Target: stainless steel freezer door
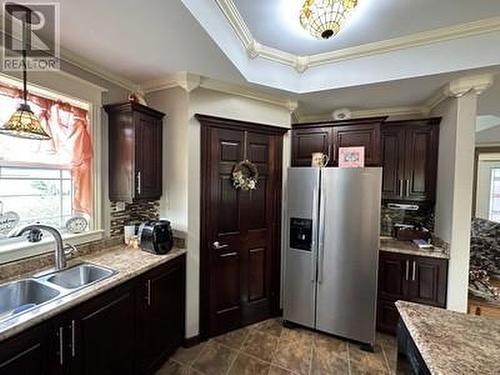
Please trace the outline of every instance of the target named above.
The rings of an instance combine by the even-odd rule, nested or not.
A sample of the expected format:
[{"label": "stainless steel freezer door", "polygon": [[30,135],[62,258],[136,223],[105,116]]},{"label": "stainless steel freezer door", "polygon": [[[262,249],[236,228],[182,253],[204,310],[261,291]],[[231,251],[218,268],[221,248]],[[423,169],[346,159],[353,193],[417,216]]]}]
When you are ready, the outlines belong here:
[{"label": "stainless steel freezer door", "polygon": [[370,344],[375,343],[375,326],[379,239],[382,169],[378,168],[346,169],[332,168],[323,170],[321,181],[320,218],[318,262],[317,315],[317,329],[326,332]]},{"label": "stainless steel freezer door", "polygon": [[[286,222],[285,259],[285,272],[283,311],[284,319],[309,327],[314,328],[315,308],[315,287],[317,243],[319,189],[319,169],[313,168],[289,168],[287,189],[288,203]],[[294,248],[290,247],[291,221],[297,219],[309,219],[312,230],[311,237],[310,250]]]}]

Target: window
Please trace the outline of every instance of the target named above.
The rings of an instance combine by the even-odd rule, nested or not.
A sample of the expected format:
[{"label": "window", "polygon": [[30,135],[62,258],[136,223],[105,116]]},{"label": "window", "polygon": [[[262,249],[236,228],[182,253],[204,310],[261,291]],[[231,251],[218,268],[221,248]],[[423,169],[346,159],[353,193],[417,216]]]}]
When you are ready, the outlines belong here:
[{"label": "window", "polygon": [[[0,134],[0,218],[11,215],[20,217],[17,226],[38,222],[54,226],[66,232],[66,222],[73,217],[84,217],[89,224],[87,230],[92,229],[93,202],[92,185],[92,144],[88,120],[88,109],[69,104],[69,100],[62,97],[56,99],[30,94],[27,99],[33,111],[40,119],[43,127],[53,139],[47,141],[29,140]],[[18,106],[21,96],[21,91],[14,87],[0,85],[0,122],[5,123]],[[0,245],[6,241],[11,228],[5,225],[0,225]]]},{"label": "window", "polygon": [[493,221],[500,222],[500,168],[491,168],[490,171],[491,175],[490,182],[490,189],[489,194],[490,198],[489,215],[489,220]]}]

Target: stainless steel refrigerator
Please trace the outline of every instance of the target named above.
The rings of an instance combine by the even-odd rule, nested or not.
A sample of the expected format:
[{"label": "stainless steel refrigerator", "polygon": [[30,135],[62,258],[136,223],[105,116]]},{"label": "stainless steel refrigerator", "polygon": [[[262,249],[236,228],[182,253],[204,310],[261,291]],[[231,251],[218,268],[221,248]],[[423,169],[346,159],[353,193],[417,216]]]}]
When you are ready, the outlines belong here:
[{"label": "stainless steel refrigerator", "polygon": [[376,304],[382,173],[382,168],[288,168],[288,205],[285,255],[283,316],[285,322],[292,322],[321,331],[351,339],[371,346],[375,343]]}]

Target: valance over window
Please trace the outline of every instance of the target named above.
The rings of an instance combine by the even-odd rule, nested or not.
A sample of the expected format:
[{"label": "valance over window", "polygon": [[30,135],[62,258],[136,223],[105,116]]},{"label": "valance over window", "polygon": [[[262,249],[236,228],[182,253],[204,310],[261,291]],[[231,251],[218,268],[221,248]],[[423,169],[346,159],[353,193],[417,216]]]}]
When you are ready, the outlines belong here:
[{"label": "valance over window", "polygon": [[[55,166],[71,169],[73,181],[73,212],[91,214],[92,206],[92,190],[91,165],[93,155],[91,137],[89,131],[88,114],[86,110],[61,101],[56,101],[36,95],[28,94],[28,101],[32,109],[39,119],[43,128],[53,138],[47,141],[29,140],[0,135],[0,163],[12,163],[21,165],[25,163]],[[0,122],[5,123],[16,109],[22,98],[22,90],[0,84]]]}]

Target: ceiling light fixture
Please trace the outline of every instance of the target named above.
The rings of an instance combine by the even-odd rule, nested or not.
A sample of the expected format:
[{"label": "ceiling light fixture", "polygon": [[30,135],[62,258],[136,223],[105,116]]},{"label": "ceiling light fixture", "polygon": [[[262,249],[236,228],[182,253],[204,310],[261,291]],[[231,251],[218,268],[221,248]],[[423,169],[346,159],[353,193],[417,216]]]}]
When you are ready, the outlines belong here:
[{"label": "ceiling light fixture", "polygon": [[33,15],[32,10],[22,5],[10,3],[6,5],[6,9],[12,16],[21,20],[22,24],[22,38],[23,48],[22,52],[23,74],[23,101],[18,108],[10,118],[7,123],[0,127],[0,134],[35,140],[47,140],[51,138],[42,127],[39,120],[31,109],[27,101],[27,38],[31,30],[31,25],[34,20],[32,18]]},{"label": "ceiling light fixture", "polygon": [[339,33],[342,27],[358,3],[358,0],[306,0],[303,5],[300,14],[300,22],[303,28],[316,38],[321,39],[328,39]]}]

